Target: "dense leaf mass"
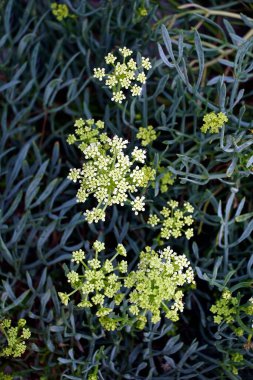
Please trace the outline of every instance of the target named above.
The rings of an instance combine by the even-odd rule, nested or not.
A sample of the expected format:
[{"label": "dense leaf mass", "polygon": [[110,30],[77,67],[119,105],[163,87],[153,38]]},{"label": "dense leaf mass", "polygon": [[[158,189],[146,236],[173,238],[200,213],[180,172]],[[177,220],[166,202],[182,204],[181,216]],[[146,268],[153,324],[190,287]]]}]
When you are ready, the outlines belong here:
[{"label": "dense leaf mass", "polygon": [[[10,380],[157,379],[181,380],[194,378],[204,380],[253,379],[253,293],[253,196],[253,108],[252,104],[253,10],[252,1],[207,2],[138,0],[65,0],[56,2],[45,0],[0,0],[0,332],[0,379]],[[87,192],[77,194],[77,185],[69,180],[68,176]],[[89,215],[90,210],[101,210],[99,215]],[[119,188],[123,181],[128,188],[121,192]],[[92,167],[101,177],[87,172]],[[90,123],[83,129],[83,119]],[[82,196],[85,204],[76,200]],[[80,286],[83,292],[75,291]]]}]

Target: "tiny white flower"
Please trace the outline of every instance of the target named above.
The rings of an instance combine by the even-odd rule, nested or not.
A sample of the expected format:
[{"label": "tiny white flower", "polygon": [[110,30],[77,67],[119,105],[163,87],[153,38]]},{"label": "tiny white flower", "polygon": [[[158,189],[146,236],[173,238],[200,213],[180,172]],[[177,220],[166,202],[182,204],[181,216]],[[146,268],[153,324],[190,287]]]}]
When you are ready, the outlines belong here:
[{"label": "tiny white flower", "polygon": [[138,86],[135,84],[134,84],[131,89],[131,92],[133,96],[139,96],[141,95],[142,87]]},{"label": "tiny white flower", "polygon": [[147,70],[148,70],[152,67],[150,62],[149,58],[142,57],[141,64],[142,62],[142,67]]},{"label": "tiny white flower", "polygon": [[102,80],[105,76],[105,69],[103,68],[94,68],[94,77],[100,80],[101,82]]},{"label": "tiny white flower", "polygon": [[121,90],[117,92],[113,92],[112,102],[113,101],[115,101],[117,103],[122,103],[122,99],[123,100],[126,98],[122,91]]},{"label": "tiny white flower", "polygon": [[141,197],[137,196],[134,201],[131,202],[132,208],[132,209],[135,213],[135,215],[139,215],[137,214],[141,211],[145,211],[145,207],[144,198],[145,200],[144,196]]},{"label": "tiny white flower", "polygon": [[114,64],[114,63],[116,59],[116,58],[112,53],[108,53],[108,54],[105,58],[105,62],[108,64]]},{"label": "tiny white flower", "polygon": [[132,55],[133,51],[125,47],[121,48],[120,47],[119,51],[125,59],[127,57],[131,55]]}]

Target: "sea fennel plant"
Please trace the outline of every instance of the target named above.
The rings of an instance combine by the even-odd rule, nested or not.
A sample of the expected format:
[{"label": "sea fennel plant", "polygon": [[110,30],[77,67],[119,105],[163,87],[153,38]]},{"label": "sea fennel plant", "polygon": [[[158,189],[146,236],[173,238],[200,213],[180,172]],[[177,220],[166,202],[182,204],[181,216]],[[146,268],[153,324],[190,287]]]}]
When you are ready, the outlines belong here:
[{"label": "sea fennel plant", "polygon": [[0,331],[3,336],[6,340],[6,344],[4,344],[0,352],[0,357],[21,357],[27,349],[26,345],[26,341],[30,338],[31,334],[30,330],[26,326],[26,319],[19,319],[18,324],[17,322],[17,327],[13,327],[10,319],[3,319],[0,323]]},{"label": "sea fennel plant", "polygon": [[[6,380],[113,379],[160,379],[243,380],[252,378],[251,316],[248,312],[252,295],[253,262],[252,253],[252,132],[253,128],[252,95],[252,6],[250,1],[222,3],[214,0],[209,4],[179,1],[100,1],[66,0],[59,2],[53,13],[50,2],[29,0],[0,0],[0,111],[0,317],[10,319],[14,328],[19,318],[25,318],[32,333],[21,358],[0,356],[0,377]],[[132,161],[131,153],[136,148],[145,150],[145,163],[135,162],[131,168],[148,166],[156,172],[146,187],[139,187],[135,193],[128,192],[125,205],[113,204],[105,209],[105,221],[88,223],[83,214],[96,208],[99,203],[91,193],[84,203],[75,201],[81,178],[74,184],[66,178],[71,168],[81,169],[87,161],[83,153],[77,147],[81,142],[66,143],[66,137],[73,132],[73,123],[79,119],[105,122],[98,135],[105,132],[111,140],[115,136],[128,142],[122,153]],[[117,256],[113,261],[113,267],[122,287],[123,301],[118,305],[105,296],[105,300],[122,322],[95,315],[100,305],[77,307],[84,296],[78,289],[63,305],[57,292],[70,295],[74,280],[86,274],[80,259],[86,264],[97,257],[92,247],[97,240],[107,248],[97,253],[101,267],[113,257],[119,244],[125,248],[127,256]],[[175,302],[166,291],[163,279],[170,262],[160,257],[169,245],[178,258],[184,254],[194,272],[194,284],[174,285],[165,280],[171,295],[174,288],[184,307],[176,322],[166,317],[165,303],[170,311]],[[172,217],[160,213],[171,201],[177,201],[180,212],[188,201],[195,211],[183,216],[192,216],[194,223],[181,229],[182,236],[161,238],[162,222]],[[119,91],[106,82],[114,72],[114,65],[104,61],[115,56],[114,64],[123,64],[124,58],[119,49],[125,47],[134,53],[125,58],[125,65],[133,58],[137,68],[130,86],[126,89],[127,78],[116,76]],[[127,261],[127,273],[119,273],[116,267],[122,261]],[[124,286],[125,277],[132,274],[134,282],[132,289]],[[103,79],[94,78],[94,68],[105,69]],[[148,70],[141,67],[142,55],[153,64]],[[137,196],[140,210],[132,211],[131,203]],[[227,309],[232,311],[233,322],[224,322]],[[194,235],[188,240],[185,235],[186,228],[194,228]],[[147,223],[151,214],[159,223],[153,227]],[[222,294],[228,288],[232,299],[223,301]],[[152,257],[146,262],[146,247],[151,247]],[[7,341],[0,332],[1,349],[7,346]],[[214,316],[223,318],[220,324],[214,323]],[[117,96],[121,103],[111,100],[114,91]],[[169,296],[161,300],[161,290]],[[221,114],[229,120],[216,120]],[[206,133],[200,129],[209,126]]]},{"label": "sea fennel plant", "polygon": [[136,324],[139,329],[144,329],[149,313],[153,323],[159,322],[163,314],[170,320],[175,321],[179,320],[179,312],[183,312],[183,287],[187,284],[195,285],[193,271],[185,255],[178,255],[169,247],[157,253],[148,246],[141,252],[137,269],[128,272],[128,265],[126,260],[117,261],[116,258],[120,256],[126,256],[126,250],[121,244],[116,247],[116,251],[111,258],[102,262],[99,258],[99,253],[105,248],[103,243],[97,241],[92,245],[95,253],[89,260],[85,260],[85,253],[81,250],[73,252],[72,257],[73,263],[81,264],[82,270],[81,274],[75,270],[69,271],[66,276],[73,290],[69,294],[60,292],[59,295],[64,305],[68,305],[71,295],[78,293],[81,301],[76,306],[80,308],[97,308],[96,314],[102,326],[107,330],[114,330]]},{"label": "sea fennel plant", "polygon": [[[97,241],[93,245],[96,257],[85,262],[85,253],[81,250],[73,252],[72,261],[83,265],[83,275],[71,269],[67,274],[68,281],[74,290],[70,294],[58,292],[62,302],[67,306],[71,295],[78,291],[81,295],[81,301],[77,306],[89,308],[98,305],[96,315],[105,329],[110,330],[132,325],[137,318],[138,327],[145,328],[146,314],[151,312],[151,321],[156,324],[161,318],[161,311],[165,311],[166,317],[173,321],[178,320],[178,312],[183,310],[183,291],[179,288],[186,283],[194,283],[193,269],[189,268],[190,263],[184,255],[178,256],[168,247],[158,254],[149,247],[140,253],[140,260],[136,271],[132,270],[128,273],[127,261],[122,261],[114,266],[113,261],[122,251],[126,256],[126,249],[120,244],[116,250],[116,254],[109,260],[105,260],[102,264],[98,257],[98,253],[104,249],[104,244]],[[107,207],[116,204],[123,206],[127,201],[128,195],[148,186],[149,182],[155,179],[155,170],[148,166],[138,167],[146,161],[146,151],[137,147],[132,151],[130,157],[124,154],[128,141],[117,136],[109,137],[107,133],[101,133],[99,130],[104,128],[104,123],[100,120],[96,122],[92,119],[86,120],[80,119],[75,122],[76,132],[68,137],[68,142],[72,144],[78,142],[78,146],[84,155],[85,162],[81,169],[71,169],[68,178],[81,184],[76,196],[79,202],[85,202],[90,195],[94,195],[99,205],[90,211],[86,210],[85,215],[88,223],[96,223],[100,220],[105,221],[105,211]],[[190,226],[193,222],[192,217],[184,213],[193,213],[193,207],[185,201],[183,211],[175,210],[178,206],[178,202],[171,200],[168,204],[169,208],[164,207],[161,213],[165,217],[161,231],[161,236],[169,239],[171,235],[177,237],[183,235],[181,231],[185,225]],[[115,78],[115,83],[126,88],[130,87],[129,67],[133,76],[137,67],[131,60],[126,66],[125,59],[132,54],[131,50],[125,47],[119,50],[124,57],[124,64],[116,64],[114,73],[110,78]],[[135,214],[145,211],[144,204],[144,196],[137,196],[130,203]],[[104,69],[94,69],[95,76],[101,81],[105,75]],[[113,64],[117,57],[110,53],[105,58],[106,62]],[[120,316],[119,311],[126,308],[128,302],[130,315]],[[142,58],[142,65],[147,69],[151,67],[148,59]],[[187,229],[185,233],[188,240],[193,234],[193,229]],[[146,77],[142,79],[138,73],[136,80],[145,81]],[[152,224],[155,225],[155,217],[151,216]],[[138,137],[144,136],[142,128]],[[151,127],[147,130],[155,136]],[[131,315],[137,317],[131,319]]]},{"label": "sea fennel plant", "polygon": [[112,71],[106,73],[104,68],[94,68],[94,77],[101,81],[105,78],[105,84],[108,88],[112,90],[112,101],[119,103],[126,99],[126,97],[123,91],[130,90],[131,96],[137,96],[141,95],[142,90],[142,86],[146,81],[146,75],[144,70],[148,70],[151,68],[151,64],[149,58],[142,57],[137,61],[132,58],[128,58],[133,54],[133,51],[125,47],[119,48],[119,52],[123,59],[123,63],[117,62],[117,57],[113,53],[109,53],[105,58],[106,64],[113,66]]},{"label": "sea fennel plant", "polygon": [[88,223],[97,222],[100,220],[105,220],[106,210],[108,206],[129,204],[136,215],[141,211],[144,211],[145,204],[143,195],[135,195],[136,192],[147,188],[150,182],[154,179],[155,171],[152,167],[145,165],[146,154],[145,150],[137,147],[129,154],[124,153],[129,142],[117,136],[110,137],[107,133],[98,130],[104,128],[104,123],[100,120],[96,122],[92,119],[88,120],[79,119],[75,123],[76,128],[75,135],[70,135],[68,139],[69,144],[77,141],[84,156],[84,163],[81,169],[71,169],[68,178],[74,182],[78,182],[80,187],[77,193],[77,201],[84,203],[91,196],[96,199],[97,205],[91,210],[86,210],[85,213]]}]

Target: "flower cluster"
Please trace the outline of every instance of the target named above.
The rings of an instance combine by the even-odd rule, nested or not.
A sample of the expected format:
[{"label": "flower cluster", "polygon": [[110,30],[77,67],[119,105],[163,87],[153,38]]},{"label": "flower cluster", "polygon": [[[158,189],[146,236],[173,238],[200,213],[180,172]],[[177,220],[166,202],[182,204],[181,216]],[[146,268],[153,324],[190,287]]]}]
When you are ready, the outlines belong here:
[{"label": "flower cluster", "polygon": [[[239,342],[242,344],[243,351],[239,352],[235,352],[230,355],[228,366],[234,375],[238,375],[238,371],[244,364],[244,355],[246,351],[253,348],[252,335],[253,337],[253,298],[250,298],[245,304],[241,304],[241,296],[239,292],[236,296],[233,296],[231,291],[227,288],[222,291],[221,298],[217,300],[215,304],[209,309],[214,315],[214,322],[219,325],[223,324],[222,332],[225,327],[231,329]],[[227,339],[227,333],[224,338]],[[234,340],[236,345],[235,337]]]},{"label": "flower cluster", "polygon": [[188,240],[193,236],[193,228],[190,228],[194,221],[192,215],[194,210],[189,202],[185,202],[182,208],[179,208],[179,203],[171,199],[167,204],[167,206],[163,208],[161,212],[160,211],[161,216],[154,215],[150,215],[148,220],[148,224],[154,227],[158,225],[161,229],[161,237],[165,239],[169,239],[172,237],[176,238],[180,237],[184,234]]},{"label": "flower cluster", "polygon": [[239,373],[238,368],[240,369],[240,368],[244,363],[244,357],[241,353],[237,352],[236,352],[231,355],[231,360],[234,364],[230,366],[233,374],[236,375]]},{"label": "flower cluster", "polygon": [[[249,317],[253,316],[253,298],[249,299],[248,303],[244,305],[240,305],[240,295],[236,296],[232,296],[232,293],[227,289],[225,289],[222,294],[221,298],[217,300],[215,304],[211,307],[210,311],[214,314],[214,323],[220,324],[224,322],[231,327],[238,336],[243,335],[243,330],[240,326],[239,328],[234,327],[236,318],[236,316],[243,313],[245,317]],[[252,332],[253,334],[253,329]]]},{"label": "flower cluster", "polygon": [[61,21],[69,16],[69,9],[66,4],[58,4],[55,2],[51,4],[52,13],[56,18],[59,21]]},{"label": "flower cluster", "polygon": [[83,152],[90,144],[95,143],[97,142],[102,129],[104,128],[104,124],[105,123],[100,120],[99,119],[96,123],[94,119],[92,119],[84,120],[81,118],[76,120],[74,124],[75,130],[75,134],[70,134],[67,139],[68,144],[72,144],[76,142],[80,143],[79,148]]},{"label": "flower cluster", "polygon": [[203,119],[204,124],[203,125],[201,128],[201,130],[204,134],[205,133],[209,132],[213,134],[215,133],[219,133],[219,131],[226,122],[228,122],[228,118],[227,117],[224,113],[220,112],[216,115],[215,112],[211,112],[211,113],[206,114]]},{"label": "flower cluster", "polygon": [[68,178],[74,182],[78,182],[80,185],[77,195],[78,202],[85,202],[91,195],[97,200],[97,206],[90,210],[86,210],[86,218],[89,223],[105,220],[105,211],[108,206],[131,204],[133,211],[137,214],[144,209],[144,196],[138,196],[131,201],[132,197],[139,189],[147,187],[149,182],[155,179],[155,170],[143,164],[146,158],[146,152],[142,149],[135,147],[130,155],[124,153],[129,142],[117,136],[110,138],[107,134],[100,131],[105,125],[101,120],[95,123],[93,119],[85,121],[81,118],[75,122],[76,132],[68,137],[68,141],[70,144],[76,141],[80,143],[79,147],[84,155],[85,161],[81,169],[71,169]]},{"label": "flower cluster", "polygon": [[130,58],[133,52],[129,49],[125,47],[119,49],[119,52],[122,58],[122,62],[117,61],[117,57],[113,53],[109,53],[105,58],[106,65],[112,65],[112,70],[108,73],[106,73],[104,68],[94,68],[94,77],[101,81],[105,78],[105,85],[111,90],[113,95],[111,100],[117,103],[121,103],[126,97],[124,91],[130,89],[132,96],[139,96],[142,90],[142,86],[146,81],[146,76],[144,70],[148,70],[151,68],[151,64],[148,58],[142,57],[139,65],[133,58]]},{"label": "flower cluster", "polygon": [[90,373],[89,372],[88,379],[86,380],[98,380],[97,370],[94,371]]},{"label": "flower cluster", "polygon": [[25,327],[26,323],[26,319],[19,319],[17,327],[11,327],[11,320],[5,319],[0,322],[0,331],[4,336],[6,338],[7,344],[0,353],[0,357],[4,356],[8,357],[11,356],[15,358],[20,357],[26,350],[26,340],[30,338],[31,334],[29,329]]},{"label": "flower cluster", "polygon": [[232,296],[231,292],[227,289],[223,291],[221,299],[217,300],[216,304],[211,307],[210,311],[214,314],[215,314],[214,318],[214,322],[220,325],[223,321],[229,324],[233,323],[237,310],[239,304],[239,300],[235,297],[232,297]]},{"label": "flower cluster", "polygon": [[[175,177],[166,167],[160,166],[157,169],[158,174],[160,178],[160,189],[161,193],[163,193],[167,192],[170,186],[174,184],[175,178]],[[154,185],[155,187],[155,182]]]},{"label": "flower cluster", "polygon": [[[127,273],[127,264],[126,260],[116,261],[117,256],[126,256],[125,248],[120,244],[116,247],[116,252],[111,259],[107,259],[102,262],[98,257],[98,253],[104,250],[104,244],[98,241],[93,244],[93,248],[95,252],[95,257],[90,259],[86,258],[85,252],[81,250],[72,253],[72,261],[77,264],[77,268],[68,272],[67,278],[73,290],[70,294],[59,292],[59,296],[63,304],[67,305],[72,295],[77,292],[80,294],[80,301],[77,306],[83,308],[96,308],[96,314],[102,324],[109,329],[115,329],[117,326],[117,317],[114,311],[115,306],[120,305],[124,298],[124,294],[121,292],[123,284],[122,280],[122,276]],[[78,273],[77,269],[80,264],[82,269],[81,273]],[[111,320],[111,328],[108,326],[107,319]]]},{"label": "flower cluster", "polygon": [[153,126],[149,125],[147,128],[141,127],[140,127],[138,132],[136,136],[137,138],[141,140],[141,144],[144,146],[146,146],[150,144],[157,139],[157,135]]},{"label": "flower cluster", "polygon": [[13,377],[10,375],[5,374],[5,373],[0,371],[0,380],[13,380]]},{"label": "flower cluster", "polygon": [[137,10],[138,14],[140,17],[144,17],[148,15],[148,11],[143,5],[141,8],[140,6]]},{"label": "flower cluster", "polygon": [[[155,179],[152,183],[152,187],[155,189],[157,185],[157,181],[159,180],[159,188],[161,193],[164,193],[168,192],[169,188],[174,184],[176,176],[169,171],[168,170],[166,167],[162,166],[158,166],[156,169],[157,174]],[[159,222],[159,218],[157,218],[157,223]]]},{"label": "flower cluster", "polygon": [[168,191],[169,187],[170,186],[174,184],[174,180],[173,176],[171,172],[165,172],[162,177],[161,179],[161,183],[160,188],[161,193],[164,193]]},{"label": "flower cluster", "polygon": [[[79,307],[96,309],[96,314],[102,326],[107,330],[114,330],[120,326],[131,325],[137,322],[137,327],[143,329],[147,321],[147,315],[150,311],[152,315],[152,322],[156,323],[160,320],[162,312],[165,312],[166,317],[174,321],[178,320],[178,316],[179,312],[183,311],[183,292],[182,287],[186,284],[194,284],[193,272],[189,262],[185,255],[177,255],[173,250],[168,247],[161,252],[157,253],[148,246],[140,255],[140,261],[136,270],[127,274],[127,264],[126,260],[116,261],[117,256],[126,256],[126,251],[122,244],[118,245],[115,253],[111,259],[107,259],[102,262],[98,257],[99,250],[96,248],[99,242],[95,242],[93,246],[95,253],[95,258],[89,260],[85,258],[85,253],[81,250],[72,253],[72,259],[77,265],[81,264],[82,268],[82,273],[78,273],[76,269],[70,271],[66,276],[73,290],[70,294],[59,292],[58,294],[63,304],[67,305],[72,295],[77,292],[80,294],[80,301],[77,306]],[[125,305],[129,304],[128,311],[118,314],[119,308],[123,301]]]},{"label": "flower cluster", "polygon": [[145,251],[141,252],[138,267],[136,271],[130,272],[129,276],[125,279],[125,287],[134,289],[129,293],[129,301],[131,305],[129,310],[137,319],[141,328],[145,326],[147,313],[151,312],[152,316],[151,319],[153,323],[159,322],[161,318],[161,311],[165,312],[166,317],[173,321],[177,321],[179,312],[183,312],[183,294],[182,287],[186,284],[194,284],[194,278],[192,269],[185,255],[178,255],[169,247],[165,248],[162,252],[157,253],[149,247],[146,247]]}]

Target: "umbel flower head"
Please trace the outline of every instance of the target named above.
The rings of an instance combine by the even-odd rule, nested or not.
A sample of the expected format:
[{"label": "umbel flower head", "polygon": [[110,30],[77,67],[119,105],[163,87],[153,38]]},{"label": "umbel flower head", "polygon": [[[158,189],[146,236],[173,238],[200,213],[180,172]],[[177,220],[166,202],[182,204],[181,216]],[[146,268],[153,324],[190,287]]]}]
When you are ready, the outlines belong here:
[{"label": "umbel flower head", "polygon": [[148,220],[148,224],[154,227],[158,225],[161,227],[161,238],[168,239],[172,237],[177,238],[185,235],[188,240],[193,236],[193,228],[190,228],[194,221],[192,215],[194,210],[189,202],[185,202],[182,208],[179,208],[179,203],[174,200],[170,200],[160,213],[162,215],[150,215]]},{"label": "umbel flower head", "polygon": [[215,133],[219,133],[219,131],[226,122],[228,122],[228,118],[227,117],[224,113],[220,112],[217,114],[214,113],[216,112],[212,112],[207,114],[206,114],[203,119],[204,123],[202,127],[201,126],[201,130],[203,133],[207,133],[208,132],[213,134]]},{"label": "umbel flower head", "polygon": [[137,270],[130,273],[125,282],[125,287],[134,289],[129,293],[129,302],[131,305],[129,310],[139,321],[139,326],[144,327],[148,311],[152,313],[151,321],[155,323],[159,322],[161,318],[161,313],[164,312],[166,317],[173,321],[177,321],[179,317],[179,312],[183,312],[183,292],[182,287],[186,284],[194,284],[194,278],[193,271],[185,255],[178,255],[169,247],[158,253],[153,250],[149,247],[147,247],[140,255],[140,261]]},{"label": "umbel flower head", "polygon": [[95,370],[90,373],[89,374],[87,380],[98,380],[98,375],[97,374],[98,370],[97,369]]},{"label": "umbel flower head", "polygon": [[[93,247],[95,254],[94,258],[87,259],[84,251],[80,250],[72,253],[72,261],[78,265],[76,269],[68,272],[67,278],[73,290],[70,294],[59,292],[59,296],[63,304],[67,305],[71,296],[75,293],[79,293],[80,297],[80,301],[77,306],[81,308],[90,308],[92,307],[96,309],[96,315],[99,319],[102,325],[104,320],[106,324],[105,315],[111,320],[110,326],[106,323],[107,329],[115,329],[117,326],[118,317],[114,312],[114,308],[119,305],[120,305],[124,298],[124,294],[122,293],[123,281],[123,277],[127,272],[127,262],[124,260],[116,260],[117,257],[126,256],[126,251],[122,244],[118,244],[115,254],[110,259],[102,260],[98,258],[98,254],[105,249],[104,244],[98,241],[93,244]],[[77,271],[81,265],[81,274]]]},{"label": "umbel flower head", "polygon": [[[240,353],[236,352],[232,353],[231,358],[232,364],[229,364],[230,370],[232,370],[233,374],[237,375],[240,368],[240,364],[244,363],[244,355],[248,350],[253,348],[252,340],[253,332],[253,299],[251,298],[245,303],[240,303],[245,299],[244,295],[239,292],[235,295],[228,288],[224,288],[221,296],[219,295],[215,303],[211,306],[210,311],[214,314],[213,318],[215,323],[222,326],[219,332],[227,337],[228,335],[227,329],[232,330],[233,334],[233,339],[235,350],[238,345],[238,343],[243,340],[244,344],[243,345],[244,350]],[[246,282],[244,286],[248,290],[250,289],[251,283]],[[225,335],[221,332],[225,332]]]},{"label": "umbel flower head", "polygon": [[0,380],[13,380],[14,379],[13,376],[5,374],[4,372],[0,371]]},{"label": "umbel flower head", "polygon": [[[157,176],[160,180],[159,186],[160,190],[161,193],[165,193],[168,192],[169,188],[170,187],[174,184],[176,176],[169,171],[168,170],[166,167],[162,166],[158,166],[156,170],[157,170]],[[152,183],[152,187],[154,188],[156,187],[156,183],[155,181]],[[159,222],[159,217],[158,220]]]},{"label": "umbel flower head", "polygon": [[217,300],[216,304],[211,307],[210,311],[214,314],[215,314],[214,318],[214,322],[220,325],[223,321],[229,324],[234,322],[237,309],[239,305],[239,301],[236,297],[232,297],[232,293],[227,289],[225,289],[222,294],[221,298]]},{"label": "umbel flower head", "polygon": [[141,62],[137,63],[132,57],[133,51],[125,47],[119,49],[119,53],[121,57],[121,61],[118,61],[117,56],[110,52],[105,58],[106,64],[112,66],[110,71],[106,73],[105,68],[94,68],[94,77],[100,81],[105,80],[105,84],[112,92],[112,101],[119,103],[126,99],[126,91],[130,90],[132,96],[139,96],[142,91],[142,86],[146,81],[146,77],[145,70],[149,70],[151,68],[151,64],[149,58],[141,57]]},{"label": "umbel flower head", "polygon": [[146,188],[150,181],[154,180],[155,170],[145,165],[146,154],[145,150],[135,147],[133,151],[129,154],[124,153],[129,142],[117,136],[111,138],[107,134],[100,131],[104,126],[103,121],[86,120],[80,119],[75,122],[76,129],[75,134],[70,135],[67,141],[71,144],[76,141],[80,143],[79,147],[84,155],[84,163],[81,169],[71,169],[68,178],[74,182],[79,182],[79,189],[77,193],[77,198],[78,202],[85,202],[88,198],[93,197],[97,202],[97,206],[90,210],[86,210],[86,218],[89,223],[105,220],[105,211],[108,206],[130,204],[133,211],[137,214],[144,210],[144,196],[139,195],[133,199],[133,194],[137,193],[139,189]]},{"label": "umbel flower head", "polygon": [[141,144],[144,146],[146,146],[150,144],[154,141],[156,140],[157,136],[156,132],[153,126],[151,125],[150,124],[147,128],[141,127],[140,127],[138,132],[136,136],[137,138],[141,140]]},{"label": "umbel flower head", "polygon": [[58,4],[55,2],[51,4],[51,7],[53,15],[55,16],[58,21],[61,21],[69,16],[69,9],[66,4]]},{"label": "umbel flower head", "polygon": [[25,327],[26,323],[26,319],[20,319],[16,327],[11,327],[11,320],[5,319],[0,322],[0,331],[4,336],[7,340],[6,345],[0,352],[0,357],[7,357],[11,356],[15,358],[20,357],[26,350],[26,340],[30,338],[31,334],[29,329]]},{"label": "umbel flower head", "polygon": [[[242,305],[240,303],[240,299],[241,297],[239,292],[237,296],[233,296],[229,289],[224,289],[221,296],[211,308],[210,310],[214,315],[214,322],[218,324],[225,323],[231,327],[235,331],[236,335],[240,335],[240,330],[242,336],[244,332],[243,327],[246,325],[240,325],[239,329],[234,327],[239,320],[235,317],[240,315],[240,318],[246,318],[250,317],[251,321],[253,314],[253,300],[250,298],[246,304]],[[252,333],[253,335],[253,327],[251,327]],[[247,327],[247,332],[249,330]]]},{"label": "umbel flower head", "polygon": [[[77,306],[83,308],[93,308],[102,326],[107,330],[111,330],[136,324],[138,328],[143,329],[147,321],[147,315],[151,312],[153,323],[159,322],[163,311],[166,317],[174,321],[178,320],[179,312],[183,311],[183,285],[188,284],[194,284],[193,271],[185,255],[178,255],[168,247],[158,253],[148,247],[140,254],[140,260],[137,269],[129,273],[126,260],[117,260],[119,256],[126,256],[126,251],[122,244],[118,244],[115,254],[109,259],[99,259],[98,254],[104,248],[103,244],[97,241],[93,245],[95,256],[88,260],[84,251],[73,252],[72,260],[78,265],[76,269],[68,272],[67,279],[73,289],[70,294],[59,292],[58,294],[63,304],[67,305],[73,293],[79,293],[80,301]],[[81,264],[82,271],[77,271]]]}]

